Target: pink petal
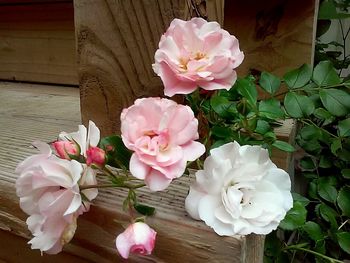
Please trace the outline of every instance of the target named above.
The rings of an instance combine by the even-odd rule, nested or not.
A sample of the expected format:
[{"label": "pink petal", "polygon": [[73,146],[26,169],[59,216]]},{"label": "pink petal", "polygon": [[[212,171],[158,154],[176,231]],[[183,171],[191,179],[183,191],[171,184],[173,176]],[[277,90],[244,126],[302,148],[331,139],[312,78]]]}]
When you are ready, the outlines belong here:
[{"label": "pink petal", "polygon": [[170,184],[172,180],[167,178],[165,175],[160,172],[156,170],[152,169],[148,175],[145,180],[146,185],[148,186],[151,191],[161,191],[167,188]]},{"label": "pink petal", "polygon": [[147,165],[140,161],[137,155],[135,153],[131,156],[129,166],[131,174],[135,177],[139,179],[145,179],[146,177],[150,172],[151,168]]}]

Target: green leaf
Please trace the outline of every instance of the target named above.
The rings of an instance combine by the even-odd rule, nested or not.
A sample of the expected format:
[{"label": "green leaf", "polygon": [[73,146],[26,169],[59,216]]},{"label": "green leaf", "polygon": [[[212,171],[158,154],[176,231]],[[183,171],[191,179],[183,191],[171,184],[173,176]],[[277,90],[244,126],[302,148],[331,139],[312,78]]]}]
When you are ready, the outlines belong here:
[{"label": "green leaf", "polygon": [[333,178],[331,177],[322,177],[318,179],[318,193],[321,197],[327,201],[334,203],[336,201],[337,195],[337,190],[333,184],[332,186],[332,182],[330,178]]},{"label": "green leaf", "polygon": [[325,108],[332,114],[336,116],[343,116],[349,113],[350,111],[350,95],[346,92],[342,90],[336,89],[321,89],[319,93],[322,102]]},{"label": "green leaf", "polygon": [[303,86],[309,82],[311,78],[312,72],[310,65],[305,64],[303,65],[297,69],[290,71],[284,75],[284,79],[289,88],[293,89],[295,88],[299,88]]},{"label": "green leaf", "polygon": [[333,166],[333,162],[332,161],[329,157],[330,156],[322,155],[320,158],[319,163],[319,167],[324,168],[331,168]]},{"label": "green leaf", "polygon": [[270,73],[266,72],[262,72],[260,78],[259,83],[262,89],[263,89],[267,92],[272,95],[279,89],[281,83],[280,79],[276,76]]},{"label": "green leaf", "polygon": [[342,211],[343,215],[350,217],[350,187],[348,186],[343,186],[339,192],[337,199],[337,203],[339,207]]},{"label": "green leaf", "polygon": [[284,105],[288,114],[292,117],[297,118],[301,118],[305,116],[308,116],[313,113],[315,107],[313,101],[308,97],[304,95],[299,95],[293,92],[288,92],[284,99]]},{"label": "green leaf", "polygon": [[347,119],[340,121],[339,120],[338,127],[338,132],[339,136],[343,137],[347,137],[350,136],[350,118],[347,118]]},{"label": "green leaf", "polygon": [[322,61],[314,68],[313,75],[313,79],[315,83],[319,86],[323,86],[336,85],[340,83],[341,81],[335,69],[330,61]]},{"label": "green leaf", "polygon": [[307,211],[302,203],[298,202],[294,202],[293,207],[293,208],[288,211],[286,216],[281,222],[279,226],[281,228],[285,230],[294,230],[304,225],[306,220]]},{"label": "green leaf", "polygon": [[324,121],[322,125],[323,126],[327,125],[331,123],[335,120],[335,117],[329,112],[323,108],[317,108],[314,112],[313,114],[318,118]]},{"label": "green leaf", "polygon": [[337,233],[337,237],[339,245],[346,253],[350,254],[350,232],[339,232],[341,233]]},{"label": "green leaf", "polygon": [[147,216],[151,216],[155,214],[155,208],[153,207],[141,204],[134,204],[134,207],[136,211],[143,215]]},{"label": "green leaf", "polygon": [[311,171],[316,169],[316,168],[315,164],[312,158],[308,156],[303,157],[300,161],[300,165],[302,169],[302,170]]},{"label": "green leaf", "polygon": [[[318,20],[317,22],[316,37],[319,37],[326,33],[329,29],[331,25],[331,20]],[[316,49],[319,45],[321,44],[316,44]]]},{"label": "green leaf", "polygon": [[350,14],[338,12],[336,7],[333,1],[322,1],[319,8],[318,19],[324,20],[325,19],[344,19],[350,17]]},{"label": "green leaf", "polygon": [[326,221],[330,223],[332,229],[337,229],[338,227],[336,219],[337,215],[337,212],[332,208],[328,206],[324,203],[319,204],[317,207],[319,210],[321,217]]},{"label": "green leaf", "polygon": [[260,101],[259,104],[259,116],[274,120],[279,119],[283,119],[284,117],[284,113],[282,109],[281,108],[280,103],[277,99],[271,98],[269,99]]},{"label": "green leaf", "polygon": [[125,146],[120,136],[114,135],[102,138],[99,144],[99,147],[103,149],[106,152],[107,156],[107,164],[112,166],[115,167],[123,168],[122,166],[127,169],[129,169],[129,163],[131,155],[131,153]]},{"label": "green leaf", "polygon": [[342,148],[342,146],[341,139],[337,138],[333,140],[331,146],[331,151],[336,157],[337,155],[337,151]]},{"label": "green leaf", "polygon": [[263,120],[258,120],[257,123],[257,125],[255,129],[255,132],[260,134],[264,134],[270,131],[271,131],[271,127],[267,121]]},{"label": "green leaf", "polygon": [[311,239],[315,241],[319,241],[323,239],[324,237],[321,227],[317,223],[310,221],[307,221],[303,227],[303,230],[308,234]]},{"label": "green leaf", "polygon": [[344,178],[349,179],[350,179],[350,169],[342,169],[341,172]]},{"label": "green leaf", "polygon": [[308,141],[313,139],[317,139],[321,136],[321,132],[319,128],[314,126],[315,125],[306,125],[308,126],[304,126],[300,131],[300,134],[303,139]]},{"label": "green leaf", "polygon": [[236,87],[237,91],[245,98],[246,98],[248,102],[251,106],[255,106],[257,101],[257,97],[258,95],[256,87],[253,81],[249,78],[245,78],[243,79],[238,79],[235,84],[234,87]]},{"label": "green leaf", "polygon": [[228,127],[218,126],[213,126],[211,129],[212,135],[217,136],[215,137],[227,139],[231,137],[233,135],[233,131]]},{"label": "green leaf", "polygon": [[310,200],[307,198],[297,193],[292,193],[293,199],[293,200],[301,203],[305,206],[307,206],[309,204]]},{"label": "green leaf", "polygon": [[238,103],[231,101],[229,101],[227,97],[219,95],[215,95],[217,96],[212,96],[210,100],[210,104],[212,108],[219,116],[223,118],[227,118],[231,119],[234,117],[233,116],[237,115],[238,111],[237,112],[236,105]]},{"label": "green leaf", "polygon": [[312,198],[313,199],[319,199],[318,195],[317,194],[317,180],[313,180],[313,181],[309,183],[308,190],[308,196]]},{"label": "green leaf", "polygon": [[277,140],[271,145],[283,151],[288,152],[294,152],[295,150],[295,148],[293,146],[286,142],[278,140]]}]

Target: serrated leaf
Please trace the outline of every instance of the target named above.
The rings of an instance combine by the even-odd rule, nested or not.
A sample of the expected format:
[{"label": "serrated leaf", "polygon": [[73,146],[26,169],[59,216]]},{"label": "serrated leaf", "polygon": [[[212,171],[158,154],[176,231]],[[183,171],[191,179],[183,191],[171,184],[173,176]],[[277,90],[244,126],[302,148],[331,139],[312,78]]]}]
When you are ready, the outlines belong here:
[{"label": "serrated leaf", "polygon": [[331,146],[331,151],[336,157],[337,155],[337,151],[342,148],[342,146],[341,139],[339,139],[337,138],[333,140]]},{"label": "serrated leaf", "polygon": [[317,108],[314,112],[313,114],[318,118],[324,121],[322,125],[323,126],[327,125],[331,123],[335,120],[335,116],[334,116],[329,112],[323,108]]},{"label": "serrated leaf", "polygon": [[293,200],[301,203],[305,206],[307,206],[309,204],[310,200],[307,198],[297,193],[292,193],[293,199]]},{"label": "serrated leaf", "polygon": [[338,132],[339,136],[343,137],[347,137],[350,136],[350,118],[347,118],[347,119],[340,121],[339,120],[338,127]]},{"label": "serrated leaf", "polygon": [[303,230],[307,233],[310,238],[315,241],[319,241],[323,239],[324,237],[321,227],[316,223],[311,221],[307,221],[303,227]]},{"label": "serrated leaf", "polygon": [[286,142],[278,140],[277,140],[271,145],[283,151],[288,152],[294,152],[295,150],[295,148],[293,146]]},{"label": "serrated leaf", "polygon": [[279,89],[281,83],[280,79],[276,76],[270,73],[266,72],[262,72],[260,78],[259,83],[262,89],[263,89],[267,92],[272,95]]},{"label": "serrated leaf", "polygon": [[337,233],[337,237],[339,245],[346,253],[350,254],[350,232],[339,232],[341,233]]},{"label": "serrated leaf", "polygon": [[251,106],[255,106],[257,101],[257,95],[258,97],[257,89],[253,81],[247,78],[243,78],[245,79],[238,79],[235,84],[234,86],[241,95],[246,98],[248,102]]},{"label": "serrated leaf", "polygon": [[210,98],[210,104],[213,109],[220,117],[224,118],[228,118],[233,115],[231,114],[236,114],[237,112],[236,106],[236,102],[229,101],[227,97],[225,97],[217,95]]},{"label": "serrated leaf", "polygon": [[324,89],[320,90],[319,94],[322,102],[325,108],[332,114],[336,116],[343,116],[350,113],[350,95],[346,92],[342,90],[336,89],[330,88],[332,89]]},{"label": "serrated leaf", "polygon": [[293,208],[288,211],[286,216],[281,222],[279,226],[281,228],[285,230],[294,230],[304,225],[306,220],[307,211],[302,203],[298,202],[294,202],[293,207]]},{"label": "serrated leaf", "polygon": [[277,99],[271,98],[272,99],[263,100],[259,102],[259,116],[274,120],[281,119],[285,118],[284,117],[284,113],[282,109],[281,108],[280,103]]},{"label": "serrated leaf", "polygon": [[155,214],[155,208],[153,207],[141,204],[134,204],[134,207],[136,211],[143,215],[147,216],[151,216]]},{"label": "serrated leaf", "polygon": [[315,108],[313,101],[308,97],[304,95],[299,95],[293,92],[288,92],[284,99],[284,105],[288,114],[292,117],[296,118],[300,118],[311,115],[312,114]]},{"label": "serrated leaf", "polygon": [[340,189],[337,199],[337,203],[339,207],[342,211],[343,215],[350,217],[350,187],[348,186],[346,186]]},{"label": "serrated leaf", "polygon": [[318,206],[321,217],[326,221],[330,223],[332,229],[337,229],[338,227],[337,220],[336,222],[337,213],[334,209],[330,207],[323,203],[322,203]]},{"label": "serrated leaf", "polygon": [[302,170],[311,171],[315,170],[316,168],[315,164],[312,158],[308,156],[303,157],[300,161],[300,165],[302,169]]},{"label": "serrated leaf", "polygon": [[313,73],[313,77],[312,77],[315,83],[319,86],[323,86],[336,85],[340,83],[341,81],[335,69],[330,61],[321,61],[314,69]]},{"label": "serrated leaf", "polygon": [[328,156],[322,155],[320,158],[319,163],[319,167],[324,168],[331,168],[333,166],[333,162],[332,161]]},{"label": "serrated leaf", "polygon": [[306,64],[303,65],[297,69],[290,71],[284,75],[284,79],[289,88],[293,89],[295,88],[299,88],[303,86],[309,82],[311,78],[312,72],[312,70],[310,66]]},{"label": "serrated leaf", "polygon": [[333,203],[336,201],[337,195],[337,190],[334,185],[332,185],[329,177],[320,177],[322,178],[318,179],[318,194],[325,200]]}]

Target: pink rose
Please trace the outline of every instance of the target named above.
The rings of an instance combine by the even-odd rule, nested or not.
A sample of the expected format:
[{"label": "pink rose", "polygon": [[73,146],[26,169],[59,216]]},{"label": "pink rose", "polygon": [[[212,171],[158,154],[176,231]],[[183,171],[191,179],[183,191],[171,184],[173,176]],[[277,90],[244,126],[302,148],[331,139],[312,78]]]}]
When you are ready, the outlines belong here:
[{"label": "pink rose", "polygon": [[103,167],[105,165],[106,159],[106,154],[104,150],[100,148],[96,147],[90,147],[86,152],[87,157],[86,162],[87,165],[92,165],[92,164],[99,167]]},{"label": "pink rose", "polygon": [[184,172],[186,167],[187,161],[193,161],[200,157],[205,151],[204,145],[193,140],[198,139],[198,122],[193,113],[190,107],[178,104],[172,100],[157,98],[146,98],[136,100],[133,106],[123,110],[121,117],[121,131],[123,141],[126,147],[134,152],[130,160],[130,171],[132,175],[139,179],[144,179],[150,190],[155,191],[163,190],[170,184],[173,179],[181,176]]},{"label": "pink rose", "polygon": [[52,144],[58,156],[63,159],[71,160],[72,158],[71,159],[72,156],[77,157],[79,157],[80,153],[80,147],[73,141],[57,141],[53,143]]},{"label": "pink rose", "polygon": [[144,255],[150,255],[154,248],[156,236],[156,232],[146,224],[142,222],[138,222],[131,225],[121,234],[117,236],[116,242],[116,246],[118,251],[122,257],[126,259],[129,257],[129,253],[138,253]]},{"label": "pink rose", "polygon": [[[16,190],[17,194],[20,199],[20,206],[24,212],[31,216],[27,219],[28,228],[35,237],[28,242],[32,245],[32,249],[39,249],[50,254],[55,254],[61,251],[64,244],[68,243],[73,236],[76,228],[76,220],[78,216],[89,209],[89,203],[83,203],[78,184],[94,184],[95,180],[95,175],[91,173],[92,169],[73,160],[71,161],[59,158],[51,154],[50,146],[41,142],[36,142],[35,146],[40,149],[41,153],[29,157],[17,166],[16,172],[19,176],[16,182]],[[96,197],[97,189],[87,189],[82,191],[87,198],[91,200]]]},{"label": "pink rose", "polygon": [[161,38],[158,49],[155,54],[155,62],[153,66],[154,71],[163,81],[165,88],[164,92],[166,96],[172,96],[176,94],[188,94],[194,91],[198,86],[204,89],[209,90],[225,89],[229,90],[235,82],[237,77],[236,72],[233,70],[240,65],[244,57],[243,52],[240,51],[238,41],[234,36],[229,34],[226,30],[222,29],[217,22],[208,22],[201,18],[193,18],[189,21],[185,21],[178,19],[174,19],[165,33]]}]

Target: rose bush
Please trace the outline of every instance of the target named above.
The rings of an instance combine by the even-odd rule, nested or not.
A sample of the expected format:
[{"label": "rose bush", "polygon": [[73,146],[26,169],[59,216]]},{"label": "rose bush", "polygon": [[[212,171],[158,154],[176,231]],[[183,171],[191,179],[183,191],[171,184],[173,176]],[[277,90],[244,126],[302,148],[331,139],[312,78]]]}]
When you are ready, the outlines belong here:
[{"label": "rose bush", "polygon": [[142,222],[136,222],[136,223],[129,225],[127,229],[116,238],[116,246],[120,255],[124,258],[127,259],[130,253],[138,253],[144,255],[150,255],[154,248],[155,244],[156,235],[157,233],[151,228],[146,224]]},{"label": "rose bush", "polygon": [[236,80],[238,74],[233,70],[242,63],[244,56],[240,50],[238,41],[234,36],[229,34],[226,30],[220,28],[220,25],[216,22],[208,22],[201,18],[193,18],[189,21],[185,21],[178,19],[174,19],[165,33],[161,38],[158,49],[155,54],[155,61],[153,68],[156,74],[162,79],[164,86],[164,94],[171,97],[176,94],[188,94],[200,87],[207,90],[230,89]]},{"label": "rose bush", "polygon": [[217,234],[229,236],[238,234],[245,235],[252,233],[261,234],[267,234],[276,229],[280,221],[285,217],[286,213],[293,205],[293,200],[290,192],[291,188],[291,184],[289,176],[285,171],[276,167],[270,159],[267,151],[259,146],[241,146],[236,142],[232,143],[228,143],[218,148],[211,150],[211,155],[205,160],[204,169],[196,172],[196,182],[190,187],[190,191],[185,202],[186,209],[193,218],[203,220],[208,226],[212,227]]},{"label": "rose bush", "polygon": [[180,105],[173,101],[167,99],[155,98],[145,98],[136,100],[133,106],[123,110],[121,117],[121,132],[122,139],[126,147],[134,152],[130,160],[130,171],[135,178],[144,179],[148,187],[153,191],[157,191],[165,189],[171,182],[175,178],[180,177],[184,172],[186,167],[187,161],[194,161],[205,152],[205,147],[200,143],[195,141],[198,137],[198,122],[189,106]]}]

